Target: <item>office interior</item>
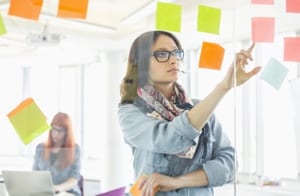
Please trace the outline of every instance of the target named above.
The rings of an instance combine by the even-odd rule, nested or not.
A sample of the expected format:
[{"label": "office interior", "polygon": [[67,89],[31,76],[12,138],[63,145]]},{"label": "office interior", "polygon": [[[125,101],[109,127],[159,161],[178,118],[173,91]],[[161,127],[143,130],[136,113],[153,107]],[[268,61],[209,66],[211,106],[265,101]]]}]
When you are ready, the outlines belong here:
[{"label": "office interior", "polygon": [[[182,68],[186,73],[181,74],[179,82],[187,89],[191,97],[200,99],[205,97],[224,76],[233,59],[235,53],[242,48],[248,48],[253,40],[251,21],[254,17],[270,17],[274,19],[274,40],[256,43],[253,53],[254,60],[249,64],[249,69],[256,65],[262,66],[262,71],[243,86],[235,88],[222,99],[215,112],[236,149],[237,173],[234,183],[215,188],[215,195],[234,195],[295,196],[300,194],[300,126],[299,122],[300,110],[299,100],[300,96],[300,62],[296,60],[286,60],[284,54],[285,45],[284,40],[288,37],[300,38],[300,24],[299,1],[293,1],[298,11],[286,12],[288,0],[274,0],[272,4],[256,4],[249,0],[93,0],[89,0],[86,18],[64,18],[57,16],[59,0],[44,0],[39,18],[35,20],[8,14],[11,0],[0,0],[0,11],[7,33],[0,35],[0,112],[0,171],[8,169],[17,170],[30,170],[32,166],[34,151],[37,144],[45,140],[47,133],[41,135],[25,146],[19,138],[6,115],[24,99],[32,96],[49,121],[58,110],[70,114],[75,131],[75,135],[82,152],[82,172],[85,182],[85,190],[88,196],[123,186],[129,187],[134,182],[131,150],[125,143],[118,123],[117,112],[120,99],[120,84],[126,70],[127,57],[130,45],[137,36],[143,32],[156,29],[156,6],[158,2],[174,4],[181,6],[181,30],[173,33],[181,40],[185,53],[185,57]],[[221,9],[220,29],[218,33],[210,33],[197,31],[197,14],[199,4]],[[212,42],[221,45],[225,50],[222,66],[219,70],[198,67],[202,42]],[[279,85],[275,87],[262,78],[261,74],[271,58],[275,59],[285,67],[286,74]]]}]

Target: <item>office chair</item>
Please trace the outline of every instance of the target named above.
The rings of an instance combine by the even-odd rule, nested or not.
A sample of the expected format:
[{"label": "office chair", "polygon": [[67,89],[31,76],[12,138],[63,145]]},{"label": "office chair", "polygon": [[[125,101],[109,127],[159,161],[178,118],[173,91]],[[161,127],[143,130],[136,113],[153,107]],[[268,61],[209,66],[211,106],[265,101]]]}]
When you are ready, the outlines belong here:
[{"label": "office chair", "polygon": [[78,185],[79,187],[81,192],[81,196],[84,196],[84,179],[82,175],[80,175],[80,180],[79,178]]}]

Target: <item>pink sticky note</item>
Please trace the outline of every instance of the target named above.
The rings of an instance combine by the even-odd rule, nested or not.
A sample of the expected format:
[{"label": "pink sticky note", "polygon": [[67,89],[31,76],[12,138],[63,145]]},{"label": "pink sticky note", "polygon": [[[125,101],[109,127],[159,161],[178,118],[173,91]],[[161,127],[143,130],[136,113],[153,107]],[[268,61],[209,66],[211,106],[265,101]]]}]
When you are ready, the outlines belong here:
[{"label": "pink sticky note", "polygon": [[284,39],[284,60],[287,61],[293,61],[300,62],[300,37],[287,37],[285,38]]},{"label": "pink sticky note", "polygon": [[274,4],[274,0],[251,0],[251,3],[254,4]]},{"label": "pink sticky note", "polygon": [[255,42],[273,42],[274,40],[274,33],[275,19],[272,17],[255,17],[253,18],[252,19],[252,41]]},{"label": "pink sticky note", "polygon": [[286,12],[299,13],[300,13],[300,0],[286,0]]}]

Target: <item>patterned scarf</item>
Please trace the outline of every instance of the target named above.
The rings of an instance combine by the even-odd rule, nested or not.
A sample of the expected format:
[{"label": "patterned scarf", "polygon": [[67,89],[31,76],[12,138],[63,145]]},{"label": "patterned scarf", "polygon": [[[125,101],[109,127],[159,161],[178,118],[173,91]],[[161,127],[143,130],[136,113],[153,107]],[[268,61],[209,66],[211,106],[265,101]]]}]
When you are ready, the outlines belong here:
[{"label": "patterned scarf", "polygon": [[[144,100],[148,106],[152,107],[155,110],[150,114],[146,114],[149,116],[158,119],[164,119],[168,121],[172,121],[178,115],[187,110],[190,110],[193,106],[191,101],[180,84],[176,83],[174,85],[174,90],[175,94],[173,96],[172,100],[173,104],[161,93],[157,90],[151,85],[146,85],[142,88],[138,88],[137,91],[138,96]],[[193,158],[198,142],[198,136],[195,140],[196,144],[190,147],[182,152],[178,153],[177,156],[183,158]]]},{"label": "patterned scarf", "polygon": [[174,99],[172,105],[169,100],[152,86],[153,85],[146,85],[142,88],[138,88],[137,92],[138,96],[142,98],[147,104],[147,105],[151,107],[163,118],[169,121],[173,120],[174,118],[184,111],[192,108],[192,103],[181,86],[177,83],[175,83],[174,86],[174,90],[175,94],[173,95]]}]

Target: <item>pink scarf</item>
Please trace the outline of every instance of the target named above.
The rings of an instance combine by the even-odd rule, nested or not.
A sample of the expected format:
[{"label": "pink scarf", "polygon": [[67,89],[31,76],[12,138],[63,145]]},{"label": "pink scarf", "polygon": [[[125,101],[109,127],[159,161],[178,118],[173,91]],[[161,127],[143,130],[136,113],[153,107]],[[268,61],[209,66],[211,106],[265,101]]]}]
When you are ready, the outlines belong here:
[{"label": "pink scarf", "polygon": [[174,93],[175,91],[174,100],[175,103],[171,104],[169,100],[152,86],[153,85],[146,85],[142,88],[138,88],[137,93],[139,97],[140,97],[151,107],[163,118],[169,121],[173,120],[174,118],[184,111],[184,109],[182,109],[176,106],[177,105],[188,103],[192,105],[192,103],[183,89],[178,83],[174,83]]}]

